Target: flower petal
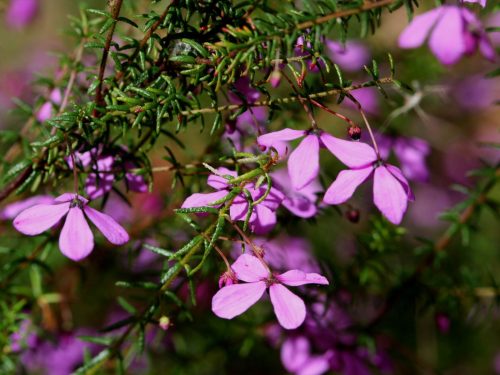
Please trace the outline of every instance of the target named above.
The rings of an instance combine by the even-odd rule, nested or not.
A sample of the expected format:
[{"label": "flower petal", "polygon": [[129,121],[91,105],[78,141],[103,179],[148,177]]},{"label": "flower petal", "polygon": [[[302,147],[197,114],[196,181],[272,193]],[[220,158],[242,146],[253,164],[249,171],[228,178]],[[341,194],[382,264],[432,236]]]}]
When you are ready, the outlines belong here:
[{"label": "flower petal", "polygon": [[397,226],[401,222],[403,215],[407,208],[408,195],[400,181],[390,173],[386,167],[380,166],[374,171],[374,187],[373,185],[374,202],[377,207],[388,220]]},{"label": "flower petal", "polygon": [[307,131],[301,130],[297,130],[286,128],[276,132],[268,133],[258,137],[257,141],[259,145],[269,147],[273,147],[274,143],[293,140],[301,137],[305,135]]},{"label": "flower petal", "polygon": [[372,163],[378,159],[374,149],[370,146],[368,144],[355,141],[347,141],[332,136],[324,131],[320,137],[322,142],[328,150],[344,164],[351,168],[355,168],[364,167]]},{"label": "flower petal", "polygon": [[415,200],[415,197],[413,193],[407,180],[401,170],[395,166],[386,163],[386,167],[393,176],[397,178],[402,185],[405,190],[406,191],[408,200],[413,201]]},{"label": "flower petal", "polygon": [[261,298],[266,288],[266,283],[262,281],[244,284],[235,284],[223,287],[214,296],[212,300],[212,310],[219,318],[231,319],[241,314],[247,310]]},{"label": "flower petal", "polygon": [[276,317],[281,326],[286,329],[294,329],[300,326],[305,321],[306,311],[305,305],[302,299],[290,291],[283,285],[277,283],[270,286],[270,296]]},{"label": "flower petal", "polygon": [[268,233],[276,224],[277,220],[275,211],[267,207],[263,203],[259,204],[254,208],[255,216],[250,218],[251,228],[253,232],[260,235]]},{"label": "flower petal", "polygon": [[465,36],[469,31],[464,30],[464,20],[461,13],[461,8],[457,6],[442,6],[443,9],[441,17],[432,31],[429,41],[429,46],[432,51],[440,61],[442,63],[447,65],[456,63],[466,51]]},{"label": "flower petal", "polygon": [[54,201],[54,197],[47,195],[38,195],[29,198],[11,203],[5,206],[3,210],[0,211],[0,220],[13,219],[20,213],[28,208],[32,207],[36,205],[45,204],[52,204]]},{"label": "flower petal", "polygon": [[297,337],[291,337],[286,339],[282,344],[280,353],[281,361],[286,370],[292,373],[295,373],[301,369],[309,360],[311,356],[310,351],[310,345],[308,340],[302,336]]},{"label": "flower petal", "polygon": [[[217,190],[219,190],[224,189],[228,187],[228,183],[227,182],[228,180],[223,177],[214,174],[210,174],[207,180],[207,184]],[[221,167],[217,169],[217,171],[224,175],[228,175],[233,177],[237,177],[237,173],[226,168]]]},{"label": "flower petal", "polygon": [[81,260],[90,254],[94,246],[93,235],[87,222],[85,219],[82,209],[78,207],[71,207],[69,210],[66,220],[59,237],[59,246],[62,253],[67,257],[75,261]]},{"label": "flower petal", "polygon": [[350,199],[357,187],[367,179],[373,171],[373,167],[369,167],[360,169],[344,170],[339,173],[336,179],[327,190],[324,196],[323,201],[328,204],[340,204]]},{"label": "flower petal", "polygon": [[423,44],[431,30],[441,14],[442,10],[441,8],[437,8],[430,11],[424,13],[413,18],[412,22],[403,30],[399,37],[398,43],[401,48],[415,48],[420,46]]},{"label": "flower petal", "polygon": [[248,254],[241,254],[238,258],[231,266],[235,273],[238,279],[247,282],[254,282],[261,281],[268,278],[269,272],[266,268],[258,258],[252,255]]},{"label": "flower petal", "polygon": [[300,270],[291,270],[277,276],[277,279],[282,283],[286,285],[292,286],[296,286],[308,284],[312,284],[329,285],[328,280],[323,276],[319,274],[315,273],[307,273]]},{"label": "flower petal", "polygon": [[318,176],[319,170],[319,141],[317,135],[307,135],[298,146],[291,154],[288,161],[288,171],[293,187],[298,190],[306,186]]},{"label": "flower petal", "polygon": [[33,206],[23,211],[14,219],[13,224],[16,229],[20,232],[27,235],[37,235],[45,231],[53,226],[61,220],[68,212],[70,205],[69,201],[68,203],[54,204],[42,204]]},{"label": "flower petal", "polygon": [[229,192],[222,190],[211,193],[197,193],[193,194],[187,198],[183,203],[181,207],[184,208],[191,208],[198,207],[211,206],[211,203],[215,202],[225,197]]},{"label": "flower petal", "polygon": [[85,213],[90,220],[108,240],[113,244],[117,245],[121,245],[129,241],[129,236],[123,227],[119,224],[110,216],[100,212],[90,207],[86,206],[84,208]]}]

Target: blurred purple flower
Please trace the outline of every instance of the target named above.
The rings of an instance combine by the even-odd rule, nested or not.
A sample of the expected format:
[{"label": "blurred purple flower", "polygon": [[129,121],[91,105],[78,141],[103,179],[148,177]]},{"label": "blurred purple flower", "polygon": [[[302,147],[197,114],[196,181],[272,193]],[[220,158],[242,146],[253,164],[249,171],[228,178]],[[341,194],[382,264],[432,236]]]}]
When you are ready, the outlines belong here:
[{"label": "blurred purple flower", "polygon": [[260,91],[251,86],[250,79],[246,76],[240,78],[235,82],[233,86],[235,90],[233,91],[229,91],[228,94],[230,101],[235,104],[253,103],[260,98]]},{"label": "blurred purple flower", "polygon": [[429,177],[429,171],[427,166],[425,160],[430,151],[429,145],[425,140],[414,137],[405,137],[401,136],[397,137],[393,137],[381,134],[377,134],[376,136],[380,154],[382,159],[388,159],[392,148],[401,165],[401,170],[407,179],[417,181],[427,181]]},{"label": "blurred purple flower", "polygon": [[[370,87],[366,87],[354,90],[350,93],[359,103],[364,112],[374,115],[378,115],[380,111],[379,106],[378,96],[377,89]],[[352,109],[358,110],[357,104],[347,97],[340,104]]]},{"label": "blurred purple flower", "polygon": [[48,100],[40,107],[35,116],[39,122],[44,122],[50,119],[53,115],[54,109],[54,105],[60,105],[62,101],[62,97],[61,92],[58,88],[54,88],[51,92]]},{"label": "blurred purple flower", "polygon": [[319,180],[315,179],[303,188],[298,190],[293,188],[291,182],[288,172],[284,168],[271,173],[271,176],[274,184],[285,196],[281,204],[297,217],[308,218],[315,216],[318,210],[316,203],[317,198],[316,194],[323,191],[322,187]]},{"label": "blurred purple flower", "polygon": [[221,318],[230,319],[243,313],[260,299],[268,287],[275,314],[281,326],[286,329],[295,329],[303,323],[306,315],[306,309],[303,300],[288,290],[284,285],[293,286],[312,284],[328,285],[328,279],[316,273],[308,273],[298,270],[291,270],[279,275],[272,275],[269,269],[264,266],[263,262],[256,257],[248,254],[243,254],[235,261],[231,267],[239,280],[246,282],[245,284],[234,284],[225,286],[216,293],[212,300],[212,311]]},{"label": "blurred purple flower", "polygon": [[451,323],[450,319],[448,315],[444,313],[436,313],[435,318],[436,325],[440,333],[444,334],[448,333],[450,329]]},{"label": "blurred purple flower", "polygon": [[22,29],[33,21],[37,14],[39,9],[39,0],[11,0],[6,12],[6,20],[7,24],[13,28]]},{"label": "blurred purple flower", "polygon": [[324,373],[329,370],[330,366],[329,359],[331,353],[327,352],[322,355],[312,355],[309,341],[304,337],[299,336],[286,339],[281,346],[281,360],[283,365],[288,372],[298,375],[319,375]]},{"label": "blurred purple flower", "polygon": [[370,59],[370,53],[367,47],[361,42],[349,40],[344,44],[326,39],[326,51],[331,60],[335,63],[342,69],[349,72],[361,70],[364,65],[368,63]]},{"label": "blurred purple flower", "polygon": [[467,76],[458,82],[452,84],[449,91],[451,95],[460,106],[465,109],[471,111],[482,109],[492,106],[500,97],[500,79],[496,77],[485,78],[484,74],[477,74],[475,75]]},{"label": "blurred purple flower", "polygon": [[429,45],[432,51],[442,64],[449,65],[458,62],[463,55],[471,55],[479,48],[482,54],[489,60],[494,61],[496,56],[495,51],[481,23],[475,15],[468,9],[460,6],[450,5],[443,5],[420,15],[416,16],[399,37],[399,46],[402,48],[415,48],[421,46],[429,35]]},{"label": "blurred purple flower", "polygon": [[31,319],[28,318],[22,321],[17,332],[13,333],[10,337],[10,349],[14,352],[21,352],[22,350],[35,348],[37,343],[37,335],[34,329]]}]

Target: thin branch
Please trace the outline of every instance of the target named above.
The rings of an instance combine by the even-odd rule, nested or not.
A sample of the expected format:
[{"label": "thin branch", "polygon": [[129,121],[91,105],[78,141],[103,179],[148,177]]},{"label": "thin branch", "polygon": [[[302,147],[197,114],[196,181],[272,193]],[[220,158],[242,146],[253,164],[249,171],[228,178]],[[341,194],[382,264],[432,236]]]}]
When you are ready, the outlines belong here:
[{"label": "thin branch", "polygon": [[[111,14],[112,18],[114,21],[107,35],[104,48],[99,70],[98,77],[98,85],[96,89],[95,100],[94,100],[97,106],[101,105],[103,101],[103,97],[102,92],[104,75],[110,48],[112,40],[116,26],[123,1],[124,0],[113,0],[110,2]],[[97,110],[94,110],[94,117],[98,114]]]}]

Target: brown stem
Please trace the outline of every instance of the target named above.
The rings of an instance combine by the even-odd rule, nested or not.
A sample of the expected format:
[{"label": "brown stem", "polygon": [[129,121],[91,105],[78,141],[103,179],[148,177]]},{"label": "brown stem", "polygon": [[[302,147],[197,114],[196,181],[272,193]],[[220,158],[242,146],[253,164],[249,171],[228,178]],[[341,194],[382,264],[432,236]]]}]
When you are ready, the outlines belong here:
[{"label": "brown stem", "polygon": [[[102,91],[104,75],[110,48],[112,40],[121,8],[123,0],[111,0],[110,3],[111,16],[114,21],[107,35],[104,48],[99,70],[98,77],[98,85],[96,89],[95,100],[95,104],[98,106],[102,105],[103,99]],[[98,111],[94,109],[94,116],[98,116]]]}]

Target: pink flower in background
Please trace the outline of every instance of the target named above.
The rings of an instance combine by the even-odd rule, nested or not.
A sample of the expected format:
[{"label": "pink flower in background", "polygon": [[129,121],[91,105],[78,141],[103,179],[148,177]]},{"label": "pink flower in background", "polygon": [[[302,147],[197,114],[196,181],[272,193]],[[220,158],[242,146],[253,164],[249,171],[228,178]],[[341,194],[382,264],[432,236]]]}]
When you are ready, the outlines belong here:
[{"label": "pink flower in background", "polygon": [[54,104],[60,105],[62,101],[62,96],[60,90],[56,88],[51,91],[50,96],[48,101],[47,101],[40,107],[35,116],[39,122],[44,122],[48,120],[53,116],[54,108]]},{"label": "pink flower in background", "polygon": [[338,204],[346,202],[353,194],[357,187],[366,180],[369,176],[374,175],[373,194],[374,202],[377,207],[388,220],[396,225],[400,223],[407,208],[407,202],[414,199],[412,192],[406,179],[400,169],[392,165],[379,161],[375,151],[369,147],[372,151],[363,155],[356,155],[358,162],[362,157],[364,160],[364,165],[359,165],[355,168],[341,171],[326,192],[323,201],[328,204]]},{"label": "pink flower in background", "polygon": [[478,4],[484,8],[485,6],[486,8],[486,0],[461,0],[464,2],[474,3]]},{"label": "pink flower in background", "polygon": [[[271,230],[275,225],[277,221],[276,216],[276,212],[284,197],[283,193],[272,187],[269,193],[263,201],[253,207],[249,222],[251,230],[258,234],[264,234]],[[213,206],[220,206],[220,203],[214,204],[228,195],[231,187],[228,183],[228,180],[223,177],[213,174],[208,177],[207,184],[218,191],[210,193],[196,193],[186,198],[181,207],[186,208]],[[230,216],[232,220],[245,221],[249,208],[249,204],[245,195],[242,193],[235,197],[230,208]],[[267,190],[267,186],[256,187],[254,183],[249,183],[244,186],[250,194],[254,202],[264,196]],[[219,168],[218,171],[221,175],[226,175],[236,177],[236,172],[223,168]]]},{"label": "pink flower in background", "polygon": [[261,94],[260,91],[251,86],[250,79],[246,76],[240,78],[235,82],[233,86],[235,90],[228,92],[229,98],[232,103],[236,104],[253,103],[259,99]]},{"label": "pink flower in background", "polygon": [[259,300],[268,288],[276,317],[281,326],[286,329],[295,329],[303,323],[306,315],[306,309],[303,300],[288,290],[284,285],[293,286],[312,284],[328,285],[328,279],[316,273],[306,273],[299,270],[291,270],[279,275],[273,275],[257,257],[247,254],[243,254],[235,261],[231,267],[239,280],[246,282],[245,284],[234,284],[225,286],[216,293],[212,300],[212,310],[217,316],[227,319],[231,319],[243,313]]},{"label": "pink flower in background", "polygon": [[312,182],[319,175],[319,154],[320,146],[324,146],[335,156],[345,164],[352,168],[359,167],[363,165],[367,157],[372,155],[373,150],[369,145],[357,142],[342,140],[322,131],[315,132],[285,128],[285,129],[260,136],[257,141],[261,145],[269,148],[280,142],[289,141],[303,137],[305,137],[294,151],[290,155],[288,161],[288,171],[292,185],[295,190],[300,190]]},{"label": "pink flower in background", "polygon": [[[97,199],[112,190],[116,175],[122,169],[126,170],[125,177],[125,183],[128,190],[143,193],[148,192],[148,187],[143,176],[127,171],[135,168],[134,162],[126,161],[122,163],[118,162],[116,157],[110,155],[106,156],[101,154],[101,150],[95,148],[82,153],[78,152],[75,153],[75,160],[80,167],[85,168],[90,166],[95,173],[90,173],[87,178],[85,185],[85,192],[91,200]],[[67,161],[70,167],[73,168],[72,158],[68,158]]]},{"label": "pink flower in background", "polygon": [[127,242],[129,239],[127,232],[113,219],[109,216],[98,211],[88,206],[88,200],[78,195],[69,193],[65,193],[55,199],[53,204],[41,204],[30,207],[19,214],[14,220],[13,224],[16,229],[24,234],[32,236],[37,235],[47,230],[55,225],[63,218],[67,216],[59,238],[59,246],[62,253],[69,258],[76,261],[80,260],[88,256],[93,249],[94,245],[94,238],[86,219],[87,218],[93,223],[110,242],[116,245],[121,245]]},{"label": "pink flower in background", "polygon": [[329,360],[330,352],[326,352],[320,355],[313,355],[311,352],[310,344],[306,337],[300,336],[288,338],[282,343],[280,356],[283,365],[288,372],[298,375],[319,375],[327,372],[330,368]]},{"label": "pink flower in background", "polygon": [[317,193],[322,192],[323,189],[317,178],[301,189],[297,190],[292,187],[289,175],[285,169],[281,169],[271,173],[271,176],[274,184],[285,196],[282,202],[282,205],[295,215],[304,218],[309,218],[315,216],[318,210],[316,203],[317,199]]},{"label": "pink flower in background", "polygon": [[416,48],[422,45],[429,36],[429,46],[441,63],[448,65],[458,62],[463,55],[471,55],[479,48],[482,54],[488,59],[494,61],[496,54],[494,49],[485,32],[483,27],[475,14],[466,8],[460,6],[448,5],[444,5],[417,16],[412,21],[405,29],[399,37],[399,46],[403,48]]},{"label": "pink flower in background", "polygon": [[35,205],[42,204],[50,204],[54,202],[54,197],[47,195],[37,195],[23,200],[14,202],[5,206],[3,210],[0,211],[0,220],[10,220],[15,218],[18,214],[26,209]]},{"label": "pink flower in background", "polygon": [[[363,111],[369,114],[374,115],[378,115],[380,111],[378,98],[379,94],[376,88],[372,87],[365,87],[358,89],[354,90],[350,93],[359,103]],[[347,97],[342,101],[341,105],[358,111],[358,107],[356,103]]]},{"label": "pink flower in background", "polygon": [[326,42],[326,52],[332,61],[338,65],[343,70],[351,72],[361,70],[370,60],[370,53],[367,47],[363,43],[356,41],[348,40],[345,44],[327,39]]},{"label": "pink flower in background", "polygon": [[38,12],[39,6],[39,0],[11,0],[6,13],[6,21],[8,25],[16,29],[20,29],[26,26],[33,21],[36,16]]},{"label": "pink flower in background", "polygon": [[405,137],[401,136],[397,137],[391,137],[386,135],[378,134],[376,136],[381,158],[386,160],[389,156],[392,149],[393,150],[401,165],[401,170],[406,178],[411,180],[423,182],[428,180],[429,176],[429,171],[425,160],[430,152],[429,144],[425,140],[414,137]]}]

